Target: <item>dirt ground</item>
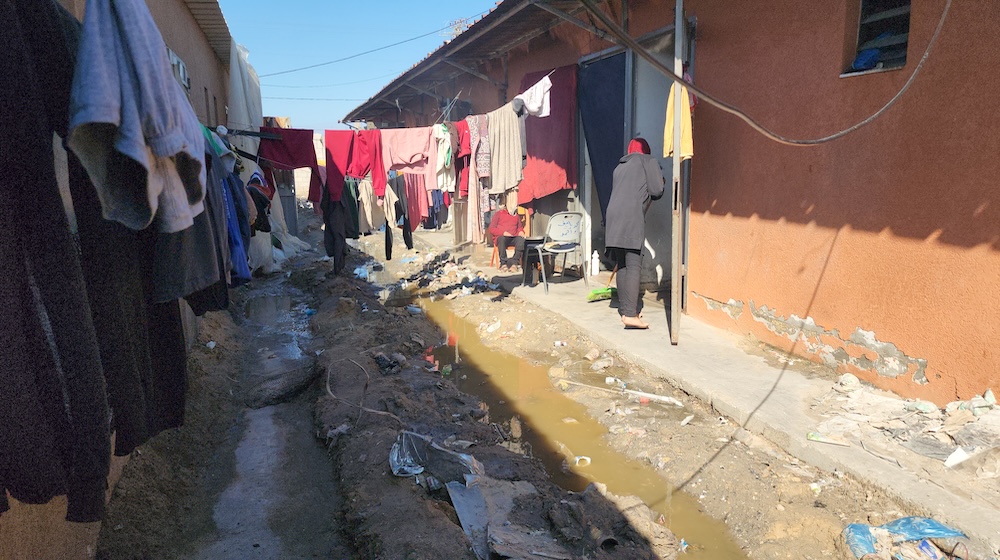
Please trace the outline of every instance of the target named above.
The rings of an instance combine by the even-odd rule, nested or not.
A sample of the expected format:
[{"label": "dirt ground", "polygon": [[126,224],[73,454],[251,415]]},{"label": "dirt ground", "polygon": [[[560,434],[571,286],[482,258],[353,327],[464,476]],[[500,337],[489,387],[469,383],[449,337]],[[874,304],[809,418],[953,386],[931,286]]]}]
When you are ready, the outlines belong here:
[{"label": "dirt ground", "polygon": [[[378,264],[361,252],[353,254],[346,270],[338,276],[317,250],[292,260],[281,273],[234,292],[234,310],[206,316],[190,359],[190,393],[185,427],[158,436],[134,454],[113,496],[99,545],[99,559],[219,557],[442,559],[476,558],[446,484],[459,481],[477,465],[484,489],[494,488],[510,502],[499,522],[490,526],[493,550],[515,552],[551,545],[547,558],[676,558],[684,549],[691,558],[847,558],[837,547],[843,527],[852,522],[883,523],[908,512],[877,491],[837,473],[826,473],[804,465],[616,354],[603,350],[566,322],[491,288],[493,270],[464,259],[459,266],[419,244],[414,250],[396,247],[393,261]],[[220,507],[237,481],[250,475],[241,468],[241,450],[252,438],[254,412],[247,404],[256,369],[273,356],[258,338],[260,327],[244,320],[248,302],[263,295],[290,298],[286,311],[308,328],[308,339],[298,346],[312,362],[317,378],[303,393],[291,396],[278,416],[304,411],[313,422],[287,421],[283,437],[309,435],[291,446],[328,458],[268,490],[282,505],[260,520],[237,521],[258,529],[227,532]],[[579,444],[569,434],[557,441],[482,373],[502,364],[515,364],[527,401],[542,393],[575,401],[554,413],[559,429],[582,433]],[[388,457],[403,430],[430,437],[451,466],[428,459],[427,471],[415,477],[394,476]],[[658,505],[630,496],[630,478],[637,473],[669,489]],[[624,396],[614,389],[624,383],[628,388],[680,400],[683,408]],[[458,357],[458,332],[486,348],[463,362]],[[589,438],[608,448],[583,461],[568,448],[587,447]],[[362,237],[360,247],[381,258],[381,235]],[[733,541],[735,553],[712,550],[711,539]],[[271,534],[279,553],[268,557],[266,535],[255,540],[254,530]],[[228,541],[233,545],[213,557],[206,546]],[[598,462],[613,462],[619,472],[599,475]],[[315,244],[317,231],[312,223],[301,237]],[[323,522],[305,532],[299,527],[306,518]],[[455,469],[455,456],[472,456],[460,468]],[[358,267],[378,283],[355,276]],[[466,271],[483,271],[482,279],[468,277]],[[316,507],[291,507],[292,501]]]}]

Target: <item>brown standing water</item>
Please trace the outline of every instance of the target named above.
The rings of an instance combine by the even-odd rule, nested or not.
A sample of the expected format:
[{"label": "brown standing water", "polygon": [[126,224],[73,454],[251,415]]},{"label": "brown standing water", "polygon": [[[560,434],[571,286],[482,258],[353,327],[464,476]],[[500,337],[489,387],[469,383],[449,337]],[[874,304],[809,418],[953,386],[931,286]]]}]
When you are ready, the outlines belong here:
[{"label": "brown standing water", "polygon": [[[606,441],[608,430],[588,413],[585,406],[568,397],[552,385],[548,377],[548,368],[488,347],[480,341],[476,326],[453,314],[445,302],[422,299],[418,303],[448,336],[449,343],[436,349],[435,355],[442,365],[458,362],[459,366],[452,376],[459,389],[479,397],[490,406],[491,414],[500,419],[519,416],[523,424],[523,437],[542,461],[557,484],[572,491],[582,491],[591,481],[605,484],[613,494],[638,496],[650,507],[664,516],[667,526],[690,546],[685,557],[702,560],[734,560],[748,557],[731,537],[725,524],[702,513],[696,500],[689,495],[671,488],[666,479],[647,463],[631,460],[611,448]],[[577,465],[574,457],[588,457],[591,461],[580,460]]]}]

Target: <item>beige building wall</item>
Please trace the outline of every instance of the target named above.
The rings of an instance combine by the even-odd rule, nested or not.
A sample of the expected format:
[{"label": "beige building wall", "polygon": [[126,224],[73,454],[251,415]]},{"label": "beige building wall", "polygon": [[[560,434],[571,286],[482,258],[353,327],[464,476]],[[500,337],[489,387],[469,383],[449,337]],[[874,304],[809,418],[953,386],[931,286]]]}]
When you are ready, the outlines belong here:
[{"label": "beige building wall", "polygon": [[[168,47],[176,53],[185,63],[190,80],[189,99],[200,121],[213,128],[219,124],[225,124],[229,81],[228,60],[221,60],[211,47],[205,34],[200,28],[184,0],[146,0],[147,5]],[[85,9],[86,0],[57,0],[70,12],[82,19]]]}]

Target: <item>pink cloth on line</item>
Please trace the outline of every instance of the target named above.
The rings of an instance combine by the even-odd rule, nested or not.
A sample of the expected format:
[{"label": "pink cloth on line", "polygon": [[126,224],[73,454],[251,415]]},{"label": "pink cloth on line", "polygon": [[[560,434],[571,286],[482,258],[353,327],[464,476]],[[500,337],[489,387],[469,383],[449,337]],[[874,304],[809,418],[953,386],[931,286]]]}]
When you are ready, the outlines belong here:
[{"label": "pink cloth on line", "polygon": [[411,231],[415,231],[419,226],[429,215],[429,209],[428,202],[429,192],[426,188],[426,178],[424,174],[404,173],[404,184],[406,189],[407,201],[407,212],[410,222]]},{"label": "pink cloth on line", "polygon": [[433,138],[433,127],[386,129],[382,130],[382,153],[385,171],[395,170],[402,173],[415,174],[423,174],[425,178],[424,185],[436,185],[437,142]]}]

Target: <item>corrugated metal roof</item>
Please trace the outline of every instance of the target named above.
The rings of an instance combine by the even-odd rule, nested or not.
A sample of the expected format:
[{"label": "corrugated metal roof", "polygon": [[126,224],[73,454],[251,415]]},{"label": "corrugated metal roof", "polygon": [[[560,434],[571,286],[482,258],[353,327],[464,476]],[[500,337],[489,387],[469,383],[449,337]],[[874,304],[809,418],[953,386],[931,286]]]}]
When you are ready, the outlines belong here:
[{"label": "corrugated metal roof", "polygon": [[[434,85],[453,80],[464,72],[446,61],[450,61],[474,69],[478,63],[497,58],[514,48],[544,34],[557,25],[564,23],[563,19],[538,6],[539,0],[504,0],[453,40],[447,42],[385,86],[382,90],[350,112],[343,120],[354,121],[371,118],[383,112],[378,108],[386,104],[393,105],[397,99],[402,102],[419,95],[430,93]],[[585,9],[577,0],[546,0],[544,4],[570,15],[577,15]]]},{"label": "corrugated metal roof", "polygon": [[232,36],[217,0],[184,0],[199,26],[205,34],[211,47],[224,66],[228,67],[230,60]]}]

